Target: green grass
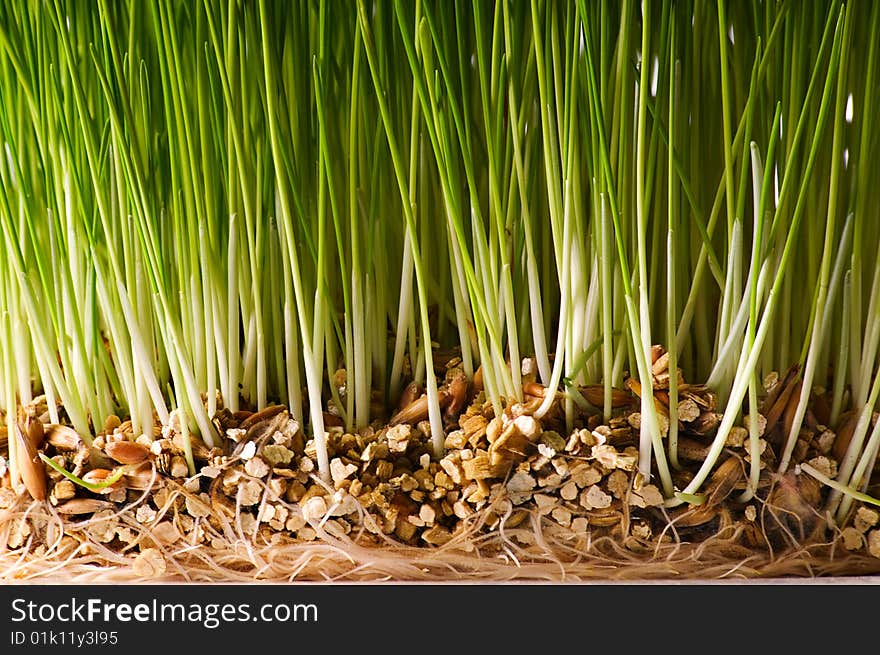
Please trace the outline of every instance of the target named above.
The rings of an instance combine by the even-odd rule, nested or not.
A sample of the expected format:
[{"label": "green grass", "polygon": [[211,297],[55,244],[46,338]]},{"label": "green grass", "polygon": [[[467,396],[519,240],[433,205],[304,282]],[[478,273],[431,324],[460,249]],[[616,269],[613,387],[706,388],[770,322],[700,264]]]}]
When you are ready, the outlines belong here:
[{"label": "green grass", "polygon": [[[457,349],[468,377],[479,369],[495,412],[523,398],[523,357],[531,358],[538,382],[564,390],[566,425],[576,426],[584,402],[578,386],[602,384],[605,402],[594,410],[611,416],[611,392],[630,374],[642,382],[640,474],[657,480],[671,506],[696,497],[714,467],[732,427],[757,410],[763,377],[797,363],[803,391],[779,456],[779,472],[786,472],[815,389],[830,391],[832,430],[850,408],[861,415],[832,491],[830,508],[841,518],[866,489],[880,441],[870,422],[880,391],[880,266],[876,265],[880,204],[873,176],[880,140],[874,121],[880,9],[869,1],[658,2],[436,1],[392,2],[83,2],[11,0],[0,7],[0,235],[1,405],[11,428],[17,406],[45,393],[53,420],[67,419],[87,440],[112,412],[131,418],[136,435],[180,407],[190,429],[210,445],[217,439],[211,420],[220,403],[233,410],[283,402],[315,441],[320,473],[329,477],[323,412],[336,413],[351,431],[388,419],[411,378],[426,388],[434,455],[442,456],[445,436],[433,351]],[[709,384],[725,415],[707,457],[685,489],[672,483],[678,460],[677,382],[670,389],[672,425],[664,437],[651,396],[651,346],[660,343],[688,382]],[[759,436],[752,421],[749,499],[757,487]],[[550,410],[551,393],[535,416]]]}]

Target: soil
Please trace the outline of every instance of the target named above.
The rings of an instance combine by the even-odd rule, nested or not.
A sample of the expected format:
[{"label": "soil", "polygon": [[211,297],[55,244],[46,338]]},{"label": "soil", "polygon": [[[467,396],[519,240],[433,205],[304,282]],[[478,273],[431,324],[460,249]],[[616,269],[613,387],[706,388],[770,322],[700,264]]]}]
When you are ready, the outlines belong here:
[{"label": "soil", "polygon": [[[775,473],[798,378],[795,370],[766,379],[759,418],[762,468],[757,493],[744,501],[750,466],[746,425],[735,427],[697,505],[667,506],[657,485],[638,474],[639,385],[633,380],[614,392],[614,415],[601,419],[602,387],[581,387],[587,410],[580,409],[567,429],[561,393],[540,421],[532,415],[549,391],[534,382],[525,382],[523,402],[510,404],[498,419],[480,389],[468,384],[455,359],[446,362],[446,378],[440,394],[447,431],[445,457],[432,458],[426,400],[417,384],[408,387],[396,415],[357,433],[347,433],[336,416],[326,413],[332,481],[324,482],[317,473],[316,447],[286,408],[277,404],[255,412],[220,409],[213,421],[222,441],[213,448],[193,437],[193,470],[188,467],[179,414],[149,435],[133,435],[131,422],[110,416],[90,447],[68,426],[49,424],[44,399],[20,411],[20,432],[63,470],[96,485],[89,491],[39,460],[35,475],[45,482],[45,500],[34,500],[33,480],[13,484],[5,464],[8,434],[0,439],[0,579],[7,581],[121,582],[141,580],[233,581],[290,580],[552,581],[759,578],[872,575],[880,572],[880,511],[856,501],[845,525],[834,526],[825,516],[829,490],[799,468],[802,462],[833,478],[853,423],[845,416],[837,433],[826,427],[828,403],[821,393],[813,395],[788,474]],[[673,475],[677,488],[684,488],[704,459],[722,417],[712,392],[680,381],[679,464]],[[655,401],[663,428],[668,429],[668,371],[654,370]]]}]

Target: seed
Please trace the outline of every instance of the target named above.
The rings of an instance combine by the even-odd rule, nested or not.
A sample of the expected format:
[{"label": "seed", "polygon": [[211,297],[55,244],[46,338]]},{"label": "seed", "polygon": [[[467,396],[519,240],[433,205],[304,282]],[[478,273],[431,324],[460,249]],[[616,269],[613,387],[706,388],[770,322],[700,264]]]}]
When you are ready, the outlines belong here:
[{"label": "seed", "polygon": [[397,410],[401,411],[421,396],[424,391],[423,386],[416,381],[412,381],[406,386],[401,395]]},{"label": "seed", "polygon": [[447,543],[452,539],[452,535],[448,529],[438,525],[424,531],[421,536],[424,541],[430,545],[441,546]]},{"label": "seed", "polygon": [[523,393],[526,394],[537,397],[544,398],[547,390],[545,386],[533,381],[524,381],[522,386]]},{"label": "seed", "polygon": [[25,425],[25,430],[28,440],[35,451],[38,451],[42,446],[44,441],[45,435],[43,423],[37,419],[29,416],[26,420]]},{"label": "seed", "polygon": [[76,489],[73,483],[70,480],[62,479],[54,484],[50,496],[50,501],[54,504],[73,498],[76,493]]},{"label": "seed", "polygon": [[44,429],[47,442],[57,450],[72,451],[77,451],[82,444],[82,440],[77,432],[72,427],[56,424],[50,424]]},{"label": "seed", "polygon": [[[403,409],[395,414],[390,421],[391,426],[405,423],[413,425],[418,423],[428,418],[428,407],[429,407],[427,395],[423,395],[416,400],[412,402]],[[454,398],[448,390],[442,388],[438,390],[438,402],[441,408],[446,408]]]},{"label": "seed", "polygon": [[326,428],[339,427],[341,428],[345,426],[342,418],[335,414],[327,412],[322,413],[324,423]]},{"label": "seed", "polygon": [[145,446],[136,442],[126,441],[114,441],[106,444],[104,450],[109,457],[121,464],[136,464],[145,461],[148,457],[151,451]]},{"label": "seed", "polygon": [[772,371],[765,376],[762,382],[762,385],[766,393],[762,406],[761,412],[766,415],[766,411],[775,403],[778,396],[799,369],[799,365],[795,364],[790,367],[783,378],[777,371]]},{"label": "seed", "polygon": [[[579,388],[579,390],[586,400],[592,405],[596,407],[602,407],[604,404],[604,385],[587,385]],[[627,391],[616,388],[612,388],[611,393],[611,404],[612,408],[619,408],[628,406],[633,403],[633,395]]]},{"label": "seed", "polygon": [[263,421],[274,417],[285,409],[283,405],[271,405],[255,413],[251,414],[244,419],[238,427],[245,431]]},{"label": "seed", "polygon": [[821,500],[821,486],[819,482],[807,475],[797,475],[793,470],[775,479],[775,483],[768,497],[766,506],[776,520],[769,526],[775,531],[784,528],[796,534],[808,534],[817,523],[819,515],[816,509]]},{"label": "seed", "polygon": [[703,411],[689,426],[689,431],[696,435],[705,437],[712,435],[719,425],[722,419],[722,414],[709,411]]},{"label": "seed", "polygon": [[678,444],[678,456],[683,459],[691,461],[703,461],[707,457],[711,447],[695,440],[685,437],[680,437]]},{"label": "seed", "polygon": [[791,396],[797,388],[801,387],[801,382],[797,381],[795,377],[797,369],[793,368],[788,373],[784,382],[779,384],[774,387],[774,391],[779,390],[775,395],[771,392],[765,400],[760,413],[766,417],[766,426],[765,431],[769,433],[773,429],[780,418],[781,418]]},{"label": "seed", "polygon": [[799,381],[794,387],[792,393],[791,393],[783,415],[783,425],[786,438],[790,434],[793,427],[798,404],[800,401],[801,391],[803,387],[803,381]]},{"label": "seed", "polygon": [[[642,397],[642,387],[639,381],[634,378],[628,378],[626,381],[627,386],[634,394],[640,398]],[[667,417],[668,417],[668,394],[666,397],[667,406],[661,400],[657,398],[655,393],[654,402],[657,411]]]},{"label": "seed", "polygon": [[447,374],[447,388],[450,395],[450,400],[445,412],[447,419],[454,419],[461,413],[467,401],[468,382],[467,378],[462,369],[458,368],[453,368]]},{"label": "seed", "polygon": [[837,431],[837,435],[831,450],[833,458],[838,461],[842,461],[847,451],[858,421],[858,412],[853,410],[841,416],[840,426]]},{"label": "seed", "polygon": [[484,387],[483,382],[483,376],[482,365],[475,371],[473,378],[473,387],[476,392],[483,390]]},{"label": "seed", "polygon": [[103,510],[112,508],[113,504],[107,501],[91,498],[75,498],[59,505],[55,508],[60,514],[67,515],[72,515],[91,514]]},{"label": "seed", "polygon": [[654,376],[658,376],[667,371],[668,371],[669,357],[668,352],[663,351],[662,347],[654,345],[651,350],[653,363],[652,364],[652,372]]},{"label": "seed", "polygon": [[30,494],[35,500],[42,501],[46,499],[47,485],[45,467],[31,441],[25,437],[16,424],[14,431],[17,439],[16,458],[16,464],[23,483]]},{"label": "seed", "polygon": [[[115,472],[102,468],[97,468],[89,471],[82,476],[82,479],[86,482],[92,484],[104,484],[108,478],[112,476]],[[120,488],[123,483],[121,479],[101,489],[96,493],[108,493],[114,489]]]},{"label": "seed", "polygon": [[672,516],[675,526],[683,528],[700,526],[710,522],[719,516],[719,507],[710,507],[705,505],[686,507],[672,512]]}]

